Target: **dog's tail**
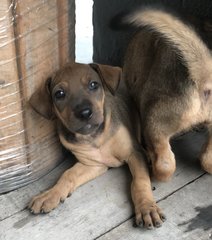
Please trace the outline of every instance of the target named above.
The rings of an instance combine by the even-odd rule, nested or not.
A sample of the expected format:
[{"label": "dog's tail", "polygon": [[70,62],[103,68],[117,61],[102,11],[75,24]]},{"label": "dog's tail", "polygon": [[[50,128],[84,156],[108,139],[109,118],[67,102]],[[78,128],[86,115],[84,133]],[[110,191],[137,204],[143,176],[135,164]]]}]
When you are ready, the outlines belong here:
[{"label": "dog's tail", "polygon": [[163,10],[147,8],[145,9],[141,9],[133,13],[131,13],[122,18],[122,23],[129,24],[138,27],[146,27],[152,31],[159,33],[163,38],[174,46],[177,50],[178,55],[183,59],[188,68],[191,79],[196,83],[197,87],[204,88],[208,88],[210,84],[212,90],[212,59],[210,51],[197,34],[190,26],[186,24],[177,17]]}]

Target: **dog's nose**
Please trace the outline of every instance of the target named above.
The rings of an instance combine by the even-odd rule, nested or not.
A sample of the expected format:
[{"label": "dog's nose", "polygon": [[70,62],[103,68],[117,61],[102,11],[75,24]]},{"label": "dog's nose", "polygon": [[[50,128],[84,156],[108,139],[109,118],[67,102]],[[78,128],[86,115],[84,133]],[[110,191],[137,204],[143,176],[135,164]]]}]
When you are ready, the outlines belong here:
[{"label": "dog's nose", "polygon": [[91,109],[90,108],[86,108],[82,110],[79,112],[79,117],[84,120],[87,120],[91,118],[92,114],[93,114]]}]

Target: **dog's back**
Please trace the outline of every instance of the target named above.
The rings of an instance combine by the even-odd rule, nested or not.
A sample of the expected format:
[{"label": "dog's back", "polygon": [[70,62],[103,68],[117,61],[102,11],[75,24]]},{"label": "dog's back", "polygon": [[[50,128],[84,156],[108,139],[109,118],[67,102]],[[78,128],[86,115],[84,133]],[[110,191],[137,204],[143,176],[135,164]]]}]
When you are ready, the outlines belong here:
[{"label": "dog's back", "polygon": [[[197,34],[194,29],[187,25],[177,17],[166,11],[152,8],[146,8],[127,15],[122,19],[122,23],[129,24],[137,27],[138,31],[130,42],[125,58],[123,71],[124,78],[139,109],[141,120],[142,131],[150,158],[153,164],[153,170],[156,177],[160,180],[166,180],[172,175],[175,170],[175,160],[169,144],[170,138],[182,131],[188,130],[193,126],[202,123],[211,122],[212,88],[212,59],[210,51]],[[204,169],[210,172],[210,167],[204,167]]]},{"label": "dog's back", "polygon": [[[144,107],[154,103],[165,96],[170,97],[177,96],[182,98],[181,104],[183,109],[189,101],[183,101],[186,95],[188,99],[195,87],[200,95],[200,99],[205,105],[205,101],[210,102],[212,87],[212,58],[209,50],[192,27],[184,23],[181,19],[166,11],[160,9],[152,8],[144,8],[132,13],[122,16],[121,20],[122,24],[129,24],[138,28],[138,32],[133,38],[129,45],[125,58],[124,65],[124,76],[132,95],[139,101],[139,107]],[[177,112],[175,107],[175,114]]]},{"label": "dog's back", "polygon": [[124,24],[130,24],[138,28],[144,27],[149,32],[155,33],[161,38],[166,42],[168,46],[172,46],[173,49],[182,62],[184,63],[188,70],[189,76],[194,82],[199,90],[204,94],[205,89],[207,91],[212,88],[212,59],[210,51],[192,27],[185,23],[178,17],[166,11],[160,9],[154,8],[144,8],[137,11],[122,17],[121,22]]}]

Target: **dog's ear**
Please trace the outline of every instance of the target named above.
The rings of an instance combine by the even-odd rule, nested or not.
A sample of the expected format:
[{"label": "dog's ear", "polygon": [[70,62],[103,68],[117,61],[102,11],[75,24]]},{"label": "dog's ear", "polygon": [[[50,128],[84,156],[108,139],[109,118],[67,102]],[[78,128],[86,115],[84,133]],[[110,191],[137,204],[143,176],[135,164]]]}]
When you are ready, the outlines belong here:
[{"label": "dog's ear", "polygon": [[29,102],[32,107],[34,110],[45,118],[48,119],[52,119],[54,115],[52,109],[52,103],[50,91],[50,86],[52,78],[50,76],[47,80],[42,83],[38,90],[35,91],[30,98]]},{"label": "dog's ear", "polygon": [[115,92],[117,89],[122,76],[122,69],[119,67],[115,67],[107,65],[97,64],[93,63],[88,65],[92,66],[90,67],[93,69],[97,72],[100,77],[102,81],[113,95],[115,94]]}]

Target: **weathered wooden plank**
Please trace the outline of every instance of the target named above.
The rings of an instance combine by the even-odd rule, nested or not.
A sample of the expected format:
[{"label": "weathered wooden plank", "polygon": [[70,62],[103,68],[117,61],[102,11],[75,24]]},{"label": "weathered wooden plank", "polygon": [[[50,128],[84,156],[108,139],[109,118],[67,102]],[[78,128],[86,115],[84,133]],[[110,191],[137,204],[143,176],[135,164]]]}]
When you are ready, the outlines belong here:
[{"label": "weathered wooden plank", "polygon": [[99,240],[112,240],[110,239],[133,240],[142,239],[149,240],[156,239],[171,240],[169,239],[178,240],[207,240],[212,239],[212,177],[209,175],[204,175],[204,176],[180,190],[175,193],[171,196],[161,202],[160,201],[160,206],[166,209],[168,219],[162,228],[152,231],[145,230],[138,228],[133,228],[131,219],[121,225],[110,232],[99,238]]},{"label": "weathered wooden plank", "polygon": [[[15,10],[16,16],[15,20],[16,24],[14,30],[17,37],[17,46],[18,62],[20,83],[20,87],[22,92],[24,109],[23,113],[23,117],[26,136],[26,144],[28,144],[27,154],[29,167],[34,163],[34,159],[39,162],[43,158],[47,158],[45,162],[53,163],[53,166],[58,159],[61,158],[61,152],[57,140],[48,144],[51,149],[57,148],[58,152],[51,153],[46,157],[45,147],[43,150],[43,144],[51,141],[51,133],[56,131],[52,122],[48,122],[42,119],[29,108],[26,108],[26,104],[30,96],[41,83],[43,81],[54,71],[59,68],[58,30],[57,21],[57,0],[50,1],[48,0],[38,7],[34,7],[34,1],[30,0],[24,1],[17,1]],[[39,142],[40,146],[39,151],[37,151],[36,142]]]},{"label": "weathered wooden plank", "polygon": [[[73,39],[68,36],[70,35],[70,31],[73,31],[73,25],[69,25],[71,24],[70,18],[72,20],[75,25],[75,4],[74,6],[75,1],[66,0],[60,1],[62,0],[57,0],[58,21],[57,22],[58,28],[60,31],[58,37],[59,58],[60,63],[60,67],[64,66],[67,62],[70,62],[70,52],[72,55],[71,54],[71,59],[73,62],[75,54],[75,51],[71,53],[70,49],[70,45],[75,47],[74,41],[70,41],[70,43],[68,40]],[[73,36],[76,34],[72,32]]]},{"label": "weathered wooden plank", "polygon": [[28,100],[33,92],[37,89],[40,84],[44,81],[55,71],[69,61],[74,59],[74,51],[75,9],[74,0],[44,0],[39,0],[35,1],[31,0],[2,0],[0,6],[0,70],[1,74],[0,79],[0,182],[0,193],[10,190],[41,176],[57,165],[63,158],[60,144],[56,135],[55,126],[53,121],[48,121],[41,117],[30,108],[28,104]]},{"label": "weathered wooden plank", "polygon": [[[18,71],[16,59],[16,54],[15,39],[13,25],[13,17],[11,9],[11,0],[2,0],[0,6],[0,74],[0,126],[0,170],[3,175],[4,173],[4,169],[12,164],[16,164],[20,163],[20,156],[21,154],[23,164],[26,157],[25,152],[16,151],[22,147],[21,146],[25,145],[24,129],[22,116],[21,99],[20,89],[18,81]],[[0,188],[1,193],[1,187]]]},{"label": "weathered wooden plank", "polygon": [[[30,197],[47,187],[48,178],[51,178],[50,184],[54,178],[51,174],[35,183],[31,184],[28,189],[20,190],[16,191],[16,194],[10,193],[6,201],[1,202],[1,209],[0,214],[7,218],[0,222],[0,235],[2,239],[14,239],[14,235],[18,239],[27,239],[34,235],[34,239],[46,239],[47,235],[53,240],[63,237],[63,239],[76,239],[93,239],[97,237],[131,217],[133,213],[133,208],[130,195],[130,182],[131,178],[128,169],[126,168],[113,169],[109,170],[106,174],[87,184],[78,189],[64,204],[60,206],[48,215],[38,216],[33,216],[26,210],[22,211],[11,216],[11,213],[7,212],[6,207],[11,211],[16,212],[16,208],[21,209],[25,207]],[[157,189],[155,193],[157,199],[165,197],[202,174],[201,170],[194,168],[191,170],[182,164],[172,181],[166,184],[157,184]],[[167,212],[166,207],[164,212]]]}]

